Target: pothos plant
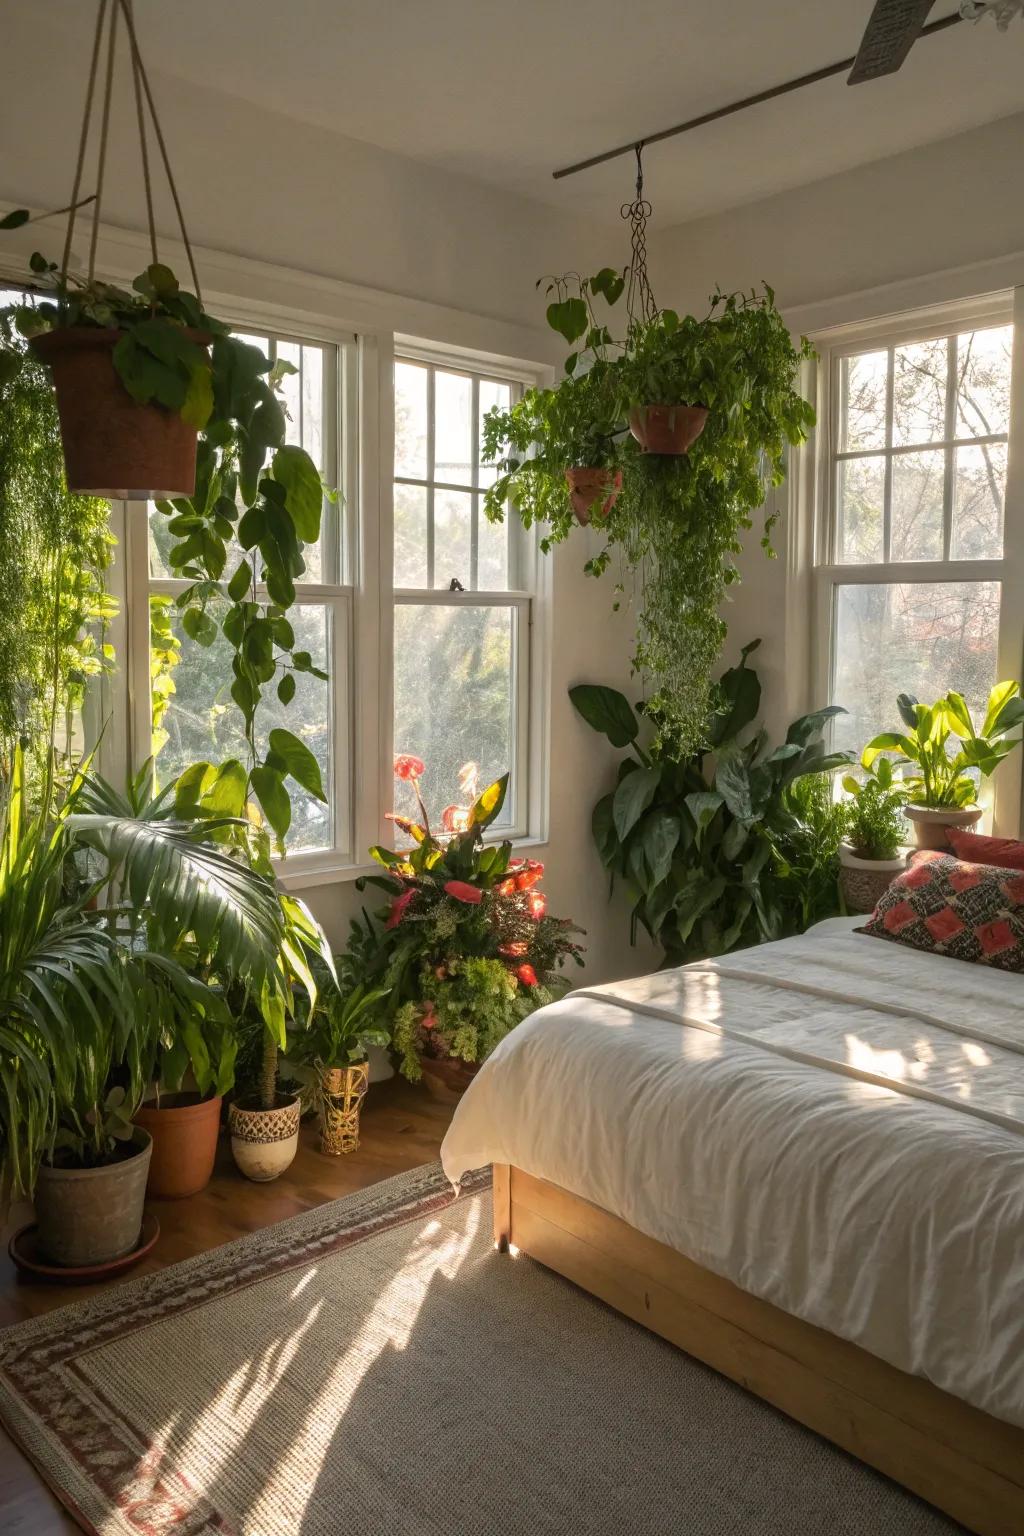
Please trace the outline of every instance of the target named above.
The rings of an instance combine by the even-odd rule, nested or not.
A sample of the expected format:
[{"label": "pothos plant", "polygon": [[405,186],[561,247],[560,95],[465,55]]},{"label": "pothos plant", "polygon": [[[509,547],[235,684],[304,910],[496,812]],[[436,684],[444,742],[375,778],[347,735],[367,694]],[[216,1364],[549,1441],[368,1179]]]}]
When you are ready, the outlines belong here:
[{"label": "pothos plant", "polygon": [[[574,522],[564,470],[596,437],[606,447],[602,464],[622,473],[621,493],[604,501],[600,523],[607,542],[585,567],[600,576],[617,554],[638,585],[638,635],[633,667],[645,680],[652,712],[682,753],[697,751],[708,712],[711,672],[726,633],[720,610],[726,587],[738,579],[734,557],[769,489],[783,481],[786,448],[804,440],[816,417],[796,387],[800,363],[813,352],[805,338],[795,347],[767,284],[761,293],[714,294],[704,319],[662,310],[629,324],[625,342],[615,343],[592,311],[595,292],[614,305],[622,290],[598,277],[580,283],[580,297],[560,297],[548,310],[549,324],[579,349],[569,356],[566,378],[551,391],[530,392],[508,410],[493,409],[484,420],[483,452],[501,471],[484,497],[488,519],[501,522],[510,503],[526,525],[545,523],[544,549],[568,537]],[[708,409],[706,425],[687,453],[645,453],[629,435],[628,418],[638,405],[696,403]],[[771,555],[771,532],[777,513],[766,516],[761,545]],[[561,427],[566,418],[572,423],[572,439]]]}]

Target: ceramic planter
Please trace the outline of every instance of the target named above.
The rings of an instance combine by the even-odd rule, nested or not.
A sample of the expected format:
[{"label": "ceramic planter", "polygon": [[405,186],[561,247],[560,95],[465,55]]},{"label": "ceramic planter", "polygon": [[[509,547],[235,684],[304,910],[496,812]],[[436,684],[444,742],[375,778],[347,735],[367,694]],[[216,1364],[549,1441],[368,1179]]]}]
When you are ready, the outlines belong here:
[{"label": "ceramic planter", "polygon": [[219,1095],[203,1099],[198,1093],[162,1094],[159,1100],[144,1104],[135,1115],[135,1123],[149,1132],[154,1143],[149,1173],[148,1194],[152,1197],[171,1199],[183,1198],[199,1193],[208,1183],[213,1171],[219,1134],[222,1099]]},{"label": "ceramic planter", "polygon": [[454,1057],[433,1057],[421,1054],[419,1058],[423,1082],[430,1094],[441,1101],[449,1103],[456,1102],[466,1091],[479,1069],[481,1063],[469,1063]]},{"label": "ceramic planter", "polygon": [[916,845],[920,848],[949,851],[947,828],[967,829],[976,826],[983,814],[983,809],[977,806],[962,808],[930,807],[912,804],[905,807],[905,815],[913,823]]},{"label": "ceramic planter", "polygon": [[37,1243],[40,1256],[54,1264],[71,1268],[101,1265],[133,1252],[139,1241],[153,1140],[145,1129],[136,1127],[131,1143],[125,1143],[125,1155],[106,1165],[93,1168],[61,1167],[40,1167],[34,1201],[38,1230]]},{"label": "ceramic planter", "polygon": [[621,491],[623,479],[621,470],[576,467],[565,470],[565,476],[569,489],[570,500],[576,519],[581,526],[588,526],[592,517],[599,522],[606,520],[616,502]]},{"label": "ceramic planter", "polygon": [[358,1150],[361,1107],[369,1085],[369,1062],[362,1062],[342,1068],[325,1069],[321,1077],[320,1149],[324,1154],[336,1156]]},{"label": "ceramic planter", "polygon": [[232,1152],[237,1166],[246,1177],[258,1182],[267,1182],[276,1178],[290,1166],[297,1152],[301,1105],[297,1096],[277,1094],[273,1109],[261,1109],[258,1099],[244,1099],[232,1103],[229,1109],[229,1126]]},{"label": "ceramic planter", "polygon": [[847,911],[852,914],[866,914],[871,912],[894,878],[906,868],[905,855],[900,855],[890,859],[868,859],[857,856],[848,844],[842,844],[839,851],[840,867],[840,887]]},{"label": "ceramic planter", "polygon": [[[52,371],[60,422],[68,488],[74,492],[109,498],[144,500],[156,497],[193,496],[195,488],[197,432],[174,411],[157,404],[139,405],[130,397],[113,365],[113,349],[123,333],[119,330],[88,327],[64,327],[35,336],[30,343],[34,352]],[[186,335],[203,346],[211,339],[204,333],[189,330]]]},{"label": "ceramic planter", "polygon": [[630,431],[645,451],[654,454],[679,456],[686,454],[703,430],[708,416],[708,409],[698,405],[647,405],[630,409],[628,419]]}]

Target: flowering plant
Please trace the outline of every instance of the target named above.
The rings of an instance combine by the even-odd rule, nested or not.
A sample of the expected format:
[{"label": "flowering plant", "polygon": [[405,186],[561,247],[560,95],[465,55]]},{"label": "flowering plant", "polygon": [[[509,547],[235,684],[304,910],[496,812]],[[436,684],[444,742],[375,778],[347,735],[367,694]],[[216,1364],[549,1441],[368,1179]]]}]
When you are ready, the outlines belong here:
[{"label": "flowering plant", "polygon": [[[360,878],[359,889],[371,885],[386,892],[389,903],[376,914],[353,922],[345,964],[353,979],[382,993],[378,1006],[405,1076],[414,1080],[421,1076],[420,1057],[453,1057],[470,1064],[482,1061],[518,1022],[565,991],[568,981],[557,973],[569,958],[581,965],[581,947],[571,936],[580,932],[569,920],[549,916],[540,883],[544,865],[529,859],[513,860],[511,842],[484,844],[484,832],[500,814],[509,784],[507,773],[467,804],[446,807],[440,837],[432,832],[418,784],[425,768],[420,759],[404,754],[395,759],[395,775],[413,787],[421,817],[392,816],[411,845],[403,850],[375,846],[370,852],[383,873]],[[462,774],[463,790],[472,789],[472,774]]]}]

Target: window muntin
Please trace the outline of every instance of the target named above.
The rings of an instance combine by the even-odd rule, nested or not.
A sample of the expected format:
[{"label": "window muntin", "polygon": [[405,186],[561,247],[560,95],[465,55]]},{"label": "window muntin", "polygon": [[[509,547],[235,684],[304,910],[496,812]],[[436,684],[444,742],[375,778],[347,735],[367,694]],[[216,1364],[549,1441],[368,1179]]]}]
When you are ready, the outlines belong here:
[{"label": "window muntin", "polygon": [[[511,788],[495,828],[504,835],[525,833],[528,819],[528,682],[533,601],[525,576],[529,563],[525,536],[513,517],[494,527],[483,517],[483,494],[496,472],[480,462],[481,422],[489,408],[511,405],[521,385],[464,367],[398,356],[395,367],[394,583],[394,747],[422,758],[427,770],[421,787],[432,821],[459,798],[459,769],[475,763],[481,787],[508,770]],[[414,811],[406,785],[396,786],[395,809],[405,815]]]},{"label": "window muntin", "polygon": [[899,726],[895,697],[905,690],[929,702],[951,688],[962,690],[972,710],[980,710],[990,687],[1004,672],[1008,623],[1013,617],[1006,590],[1010,572],[1004,549],[1013,331],[1011,323],[950,326],[936,334],[921,333],[909,316],[902,336],[897,325],[884,342],[846,343],[825,355],[822,420],[830,446],[822,473],[815,600],[828,697],[849,711],[833,724],[834,744],[858,752],[874,733]]}]

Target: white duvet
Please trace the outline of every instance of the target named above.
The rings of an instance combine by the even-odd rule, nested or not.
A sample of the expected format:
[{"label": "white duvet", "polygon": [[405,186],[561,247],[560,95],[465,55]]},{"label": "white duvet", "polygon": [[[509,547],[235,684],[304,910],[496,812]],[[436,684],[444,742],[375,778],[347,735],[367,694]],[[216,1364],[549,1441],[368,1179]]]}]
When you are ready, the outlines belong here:
[{"label": "white duvet", "polygon": [[798,938],[630,981],[579,991],[535,1014],[506,1039],[481,1070],[459,1107],[441,1149],[449,1178],[493,1162],[509,1163],[576,1193],[753,1293],[1012,1423],[1024,1426],[1024,978],[857,935],[850,920],[836,920]]}]

